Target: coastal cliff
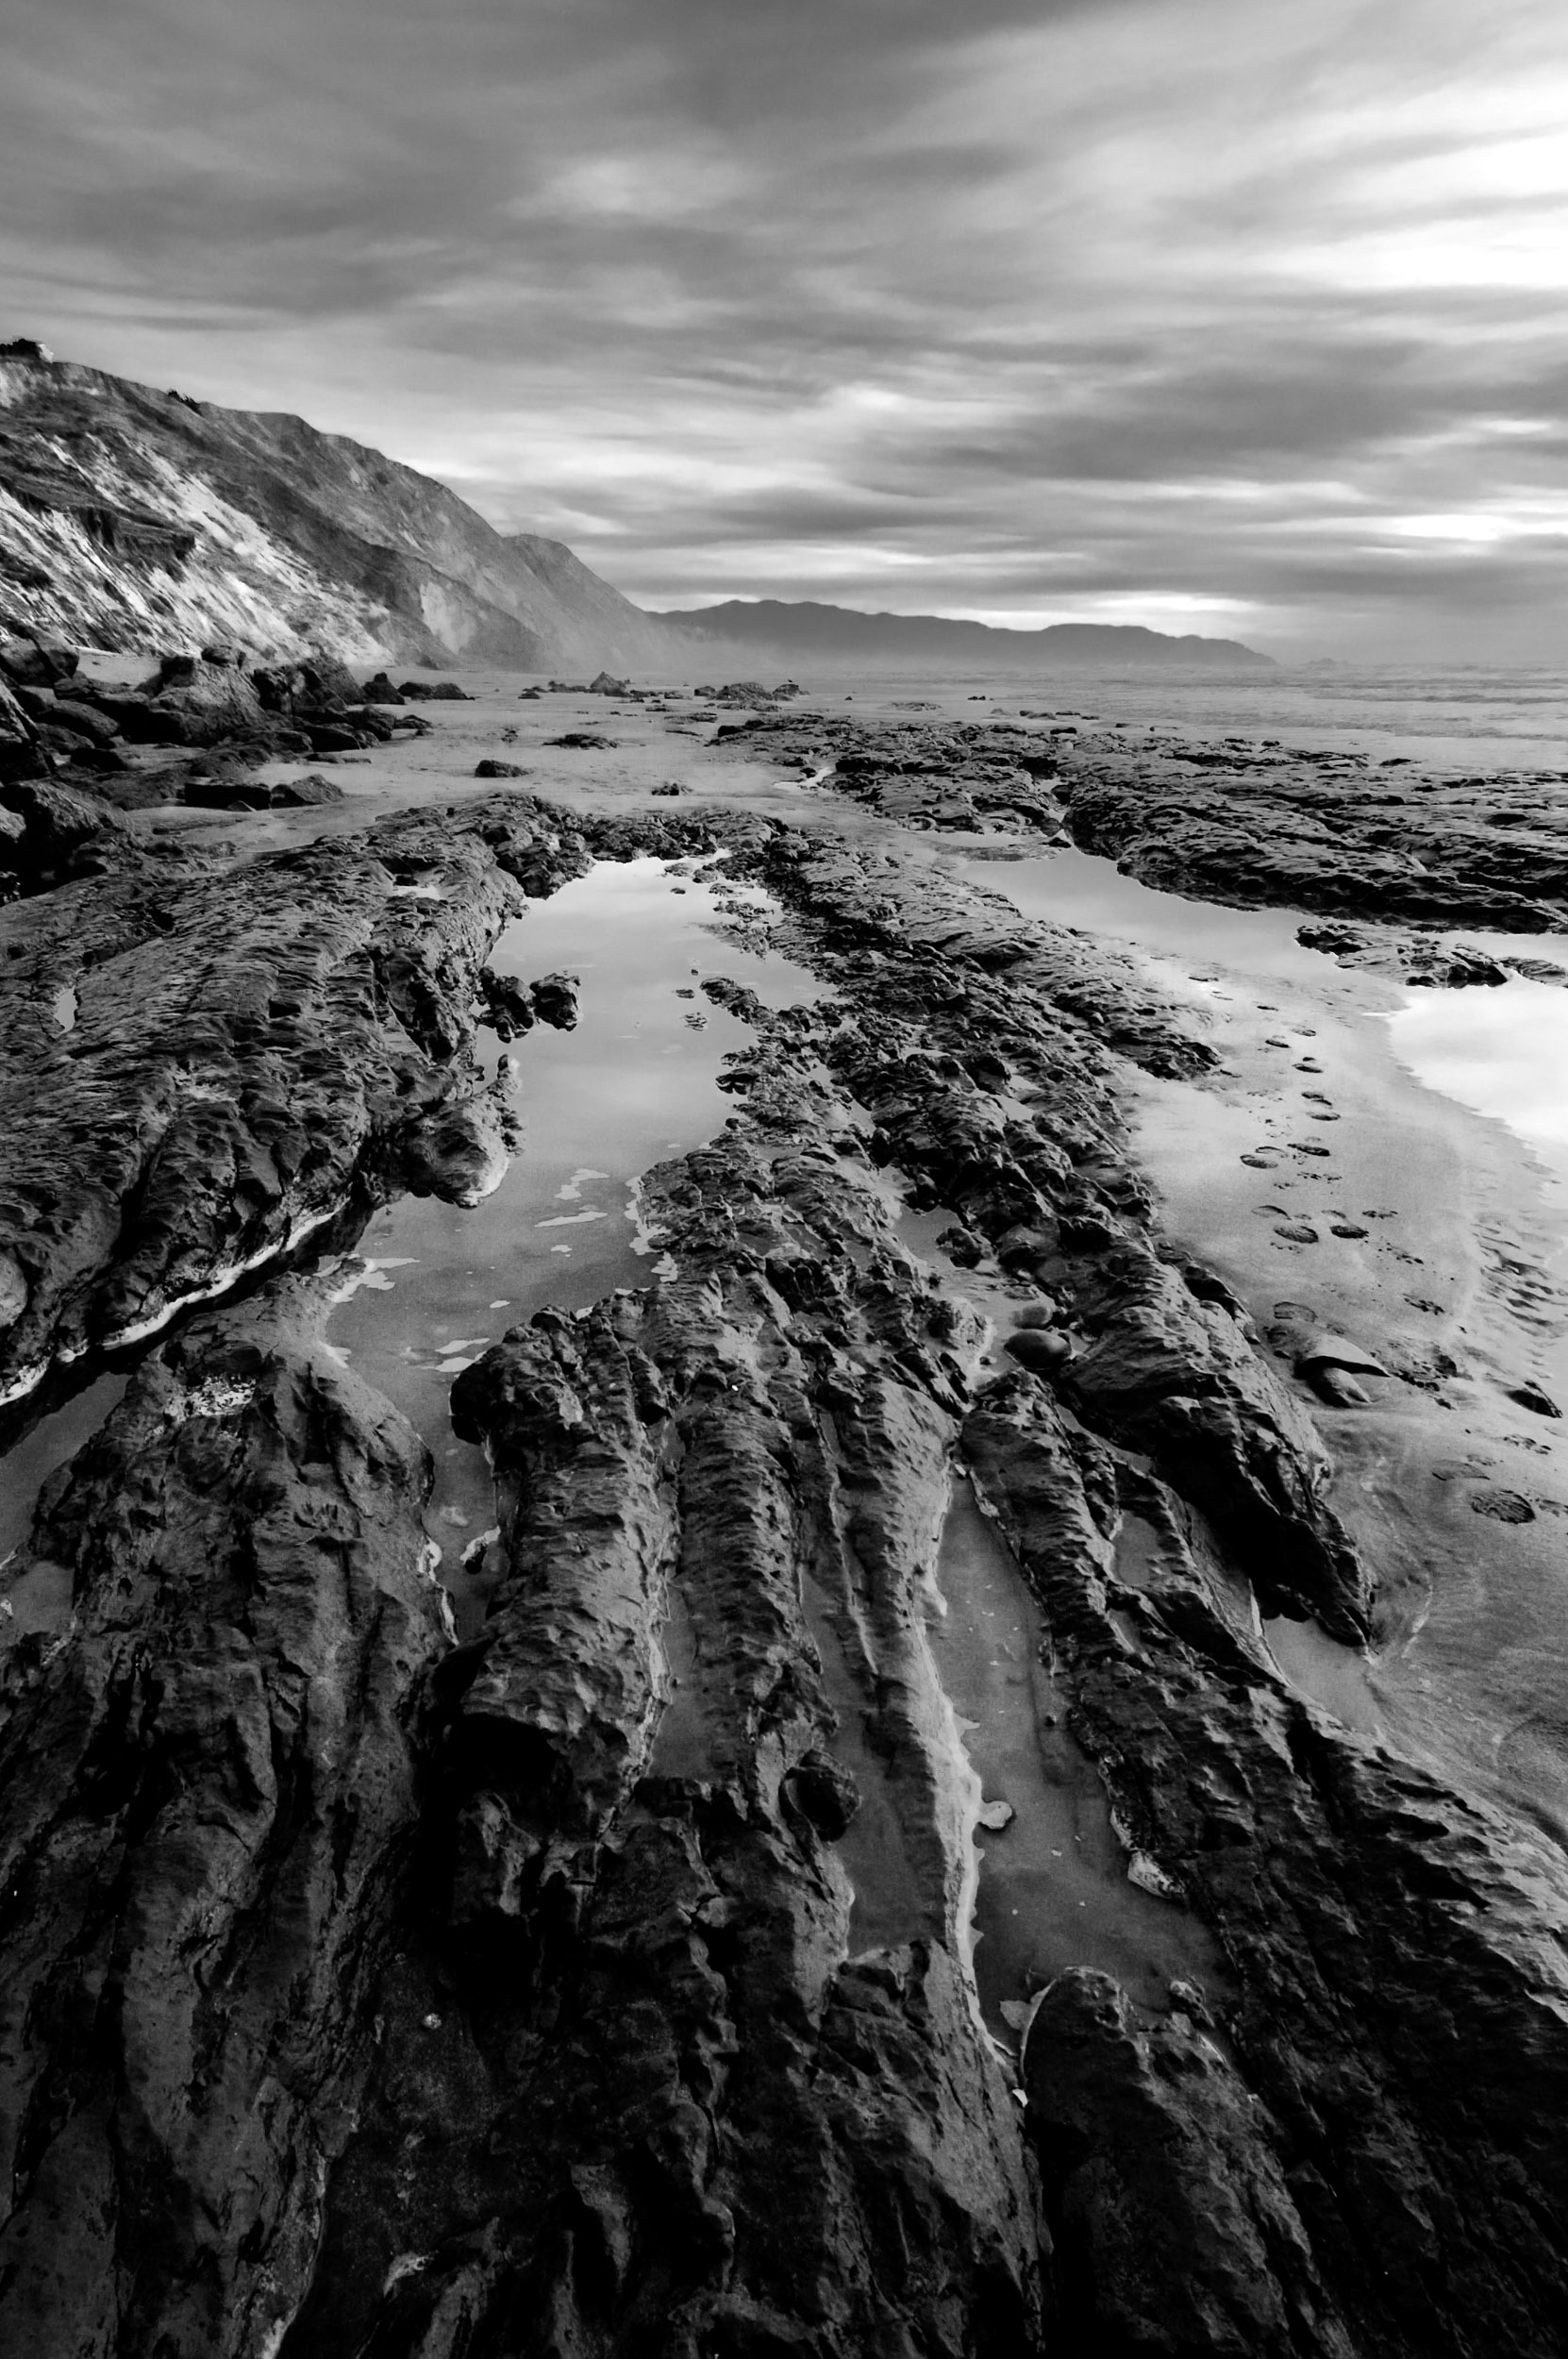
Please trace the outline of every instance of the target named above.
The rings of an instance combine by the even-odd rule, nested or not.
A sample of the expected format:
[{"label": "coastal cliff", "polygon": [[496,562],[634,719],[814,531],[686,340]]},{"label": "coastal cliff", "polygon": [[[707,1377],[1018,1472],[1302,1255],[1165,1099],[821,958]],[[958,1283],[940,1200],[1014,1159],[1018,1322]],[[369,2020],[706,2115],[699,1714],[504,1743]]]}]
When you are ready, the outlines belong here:
[{"label": "coastal cliff", "polygon": [[530,670],[583,665],[667,666],[677,660],[677,635],[625,599],[559,543],[536,535],[502,535],[446,487],[347,438],[324,433],[293,415],[232,410],[65,361],[0,354],[0,627],[114,648],[227,643],[251,655],[278,659],[316,650],[354,662],[466,660]]}]

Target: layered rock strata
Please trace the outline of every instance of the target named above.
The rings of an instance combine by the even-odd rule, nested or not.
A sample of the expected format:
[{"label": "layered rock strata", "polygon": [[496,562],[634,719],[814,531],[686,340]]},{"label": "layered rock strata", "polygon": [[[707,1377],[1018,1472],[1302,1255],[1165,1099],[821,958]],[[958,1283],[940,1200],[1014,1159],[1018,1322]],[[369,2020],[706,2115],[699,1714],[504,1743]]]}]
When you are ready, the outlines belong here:
[{"label": "layered rock strata", "polygon": [[[821,1003],[774,1015],[722,978],[709,990],[755,1027],[726,1078],[737,1111],[721,1138],[645,1177],[642,1210],[664,1259],[647,1286],[515,1329],[459,1380],[453,1414],[495,1469],[500,1533],[482,1628],[457,1645],[422,1543],[427,1464],[415,1436],[318,1347],[323,1282],[289,1276],[152,1344],[107,1428],[45,1490],[23,1569],[67,1591],[59,1631],[13,1646],[0,1679],[0,1819],[12,1845],[0,1932],[0,2114],[13,2144],[0,2317],[20,2349],[174,2354],[814,2353],[1308,2355],[1555,2352],[1566,2304],[1564,1873],[1540,1837],[1338,1725],[1285,1687],[1259,1635],[1259,1603],[1358,1634],[1376,1582],[1336,1520],[1318,1433],[1220,1281],[1162,1240],[1116,1111],[1123,1071],[1200,1074],[1211,1059],[1125,964],[910,862],[709,810],[702,823],[586,820],[581,840],[604,857],[719,843],[788,912],[776,937],[828,987]],[[463,1096],[489,942],[518,887],[546,891],[584,857],[541,805],[513,796],[269,862],[220,880],[241,920],[227,962],[209,930],[217,879],[189,878],[169,931],[204,956],[222,1030],[196,1040],[219,1132],[157,1163],[164,1218],[128,1225],[142,1301],[179,1294],[178,1235],[211,1254],[287,1237],[295,1210],[392,1185],[435,1110]],[[971,1944],[980,1787],[936,1670],[931,1581],[957,1480],[968,1478],[1029,1591],[1072,1733],[1096,1769],[1124,1856],[1107,1882],[1154,1891],[1212,1966],[1136,1997],[1100,1966],[1046,1877],[1032,1940],[1087,1962],[1014,1994],[1004,2042],[982,2024]],[[133,1015],[154,982],[123,886],[76,885],[75,940],[125,944],[126,1003],[83,1062],[170,1135],[174,1023]],[[55,1345],[113,1329],[115,1240],[51,1211],[28,1263]],[[240,1180],[286,1170],[275,1110],[310,1087],[334,1035],[309,1197]],[[922,1260],[900,1242],[899,1197],[946,1223]],[[299,942],[269,918],[286,886],[309,916]],[[40,1168],[88,1170],[65,1128]],[[33,904],[36,972],[62,951]]]},{"label": "layered rock strata", "polygon": [[[54,1366],[125,1344],[292,1246],[355,1201],[413,1182],[466,1201],[505,1163],[505,1107],[463,1051],[472,1038],[484,961],[508,914],[581,866],[584,854],[538,806],[469,804],[459,827],[434,813],[229,867],[175,859],[46,896],[0,978],[10,1007],[0,1072],[8,1180],[0,1206],[0,1396],[22,1397]],[[61,992],[71,994],[72,1028],[63,1031],[51,1013]]]},{"label": "layered rock strata", "polygon": [[1560,774],[1469,778],[1406,765],[1371,773],[1363,761],[1282,748],[1243,750],[1198,745],[1126,750],[1101,738],[1080,742],[1063,758],[1060,800],[1065,827],[1080,848],[1107,854],[1146,884],[1222,902],[1525,931],[1563,930],[1568,925],[1568,790]]},{"label": "layered rock strata", "polygon": [[240,412],[51,358],[37,349],[0,354],[0,624],[114,648],[222,641],[272,660],[325,648],[347,661],[474,660],[542,669],[565,662],[671,663],[680,634],[630,604],[559,543],[531,533],[502,534],[443,485],[379,453],[286,414]]},{"label": "layered rock strata", "polygon": [[840,712],[760,716],[719,730],[726,748],[814,774],[826,788],[905,827],[1063,843],[1113,859],[1125,872],[1158,889],[1231,905],[1277,907],[1403,923],[1538,931],[1568,929],[1568,776],[1547,771],[1479,776],[1423,769],[1398,759],[1374,768],[1363,755],[1162,735],[1143,742],[1094,728],[1026,727],[1019,720],[861,722]]}]

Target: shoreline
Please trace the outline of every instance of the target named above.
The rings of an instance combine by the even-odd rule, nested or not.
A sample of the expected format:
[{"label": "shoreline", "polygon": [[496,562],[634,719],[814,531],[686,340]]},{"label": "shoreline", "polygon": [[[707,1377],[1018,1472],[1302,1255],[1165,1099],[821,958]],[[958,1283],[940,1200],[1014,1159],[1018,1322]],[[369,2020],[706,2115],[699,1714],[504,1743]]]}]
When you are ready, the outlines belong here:
[{"label": "shoreline", "polygon": [[[282,1206],[322,1203],[330,1243],[150,1333],[96,1431],[44,1482],[20,1569],[52,1602],[0,1668],[0,1782],[25,1948],[0,1951],[19,2022],[18,2106],[76,2052],[42,1997],[82,1943],[80,1843],[103,1846],[125,2032],[94,2049],[96,2122],[131,2109],[166,2128],[158,2204],[227,2300],[299,2351],[422,2348],[440,2311],[606,2334],[569,2258],[588,2211],[621,2238],[627,2303],[678,2299],[717,2349],[819,2290],[831,2348],[1040,2350],[1044,2301],[1084,2350],[1104,2346],[1150,2276],[1172,2311],[1247,2320],[1257,2351],[1376,2349],[1410,2359],[1507,2317],[1511,2348],[1546,2359],[1561,2253],[1521,2250],[1504,2181],[1556,2216],[1555,2093],[1567,2091],[1568,1775],[1560,1728],[1560,1424],[1508,1396],[1562,1364],[1561,1225],[1521,1143],[1407,1072],[1386,1027],[1413,941],[1408,911],[1347,964],[1297,943],[1298,914],[1178,901],[1152,941],[1109,863],[1091,932],[1044,902],[1084,763],[1008,718],[786,712],[709,747],[681,711],[520,700],[515,688],[437,708],[416,744],[329,761],[343,800],[292,811],[134,811],[94,869],[7,906],[12,1083],[32,1157],[16,1180],[26,1317],[96,1375],[125,1288],[155,1304],[194,1255],[280,1253]],[[726,1012],[720,1127],[637,1176],[638,1282],[472,1337],[459,1297],[509,1309],[506,1084],[527,1121],[529,1029],[493,1081],[486,1021],[530,962],[527,912],[602,863],[654,859],[674,896],[713,876],[712,962],[658,967],[659,991]],[[347,1368],[324,1326],[378,1205],[473,1201],[474,1266],[442,1296],[452,1430],[495,1484],[465,1589],[430,1546],[432,1432]],[[153,2222],[107,2131],[83,2125],[120,2223],[72,2269],[33,2180],[18,2200],[73,2317]],[[221,2191],[240,2130],[275,2237],[232,2234]],[[355,1297],[377,1350],[413,1349],[396,1283]],[[597,1050],[609,1099],[649,1055],[624,1012]],[[738,945],[792,962],[780,1006],[724,970]],[[562,1147],[559,1210],[526,1201],[570,1239],[595,1171]],[[201,2024],[220,2066],[193,2099],[175,2023]],[[256,2059],[285,2054],[287,2103],[259,2108]],[[971,1754],[949,1679],[994,1714]],[[1447,2278],[1424,2277],[1416,2214],[1444,2238]],[[208,2023],[209,1950],[226,1959],[223,2024]],[[1161,2173],[1129,2249],[1124,2191]],[[1250,788],[1276,800],[1292,780],[1260,758]],[[974,1913],[993,1931],[977,1998]],[[569,723],[617,742],[556,748]]]}]

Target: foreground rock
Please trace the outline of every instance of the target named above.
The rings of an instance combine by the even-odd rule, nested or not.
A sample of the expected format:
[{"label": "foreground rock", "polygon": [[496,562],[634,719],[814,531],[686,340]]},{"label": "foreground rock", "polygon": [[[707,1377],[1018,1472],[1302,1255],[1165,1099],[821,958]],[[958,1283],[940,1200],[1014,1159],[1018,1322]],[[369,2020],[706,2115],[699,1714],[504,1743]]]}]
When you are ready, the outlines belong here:
[{"label": "foreground rock", "polygon": [[[785,906],[776,939],[832,990],[776,1016],[720,975],[705,990],[754,1028],[725,1077],[737,1113],[718,1140],[645,1176],[642,1211],[662,1257],[647,1286],[515,1329],[459,1378],[453,1414],[496,1469],[499,1528],[483,1625],[459,1646],[421,1567],[419,1446],[313,1339],[323,1285],[289,1278],[152,1346],[104,1432],[47,1488],[19,1577],[61,1594],[58,1630],[13,1647],[0,1680],[0,1817],[15,1846],[0,1939],[0,2121],[15,2124],[1,2316],[19,2348],[186,2355],[764,2354],[1342,2359],[1558,2351],[1568,2291],[1568,2173],[1557,2123],[1568,2095],[1568,1878],[1546,1840],[1329,1719],[1280,1681],[1257,1612],[1309,1614],[1353,1643],[1377,1581],[1333,1515],[1322,1440],[1222,1282],[1166,1241],[1126,1151],[1117,1096],[1127,1069],[1200,1077],[1213,1060],[1128,965],[919,864],[709,808],[702,819],[588,819],[583,836],[603,856],[715,845]],[[196,1034],[196,1107],[223,1157],[163,1156],[162,1223],[128,1236],[168,1299],[174,1238],[282,1237],[299,1203],[370,1202],[476,1093],[463,1053],[475,1014],[512,1004],[483,957],[512,889],[549,890],[584,854],[520,795],[251,866],[226,958],[199,876],[172,913],[224,1020]],[[984,2028],[970,1938],[978,1823],[1009,1842],[1008,1796],[984,1796],[937,1668],[932,1595],[943,1532],[964,1482],[991,1514],[1116,1841],[1096,1906],[1157,1905],[1208,1966],[1135,1996],[1101,1963],[1068,1881],[1041,1862],[999,2021]],[[35,976],[70,943],[150,960],[146,919],[106,879],[26,905]],[[94,1088],[163,1122],[175,1026],[156,1012],[85,1047]],[[279,1119],[320,1085],[310,1196],[283,1208]],[[112,1295],[118,1256],[105,1200],[80,1294]],[[899,1196],[944,1222],[923,1262],[900,1242]],[[525,1012],[570,1021],[570,978],[532,985]],[[53,1170],[92,1166],[60,1110]],[[289,884],[300,948],[269,928]]]},{"label": "foreground rock", "polygon": [[43,1508],[23,1580],[65,1584],[65,1645],[33,1634],[9,1650],[0,1686],[5,1909],[0,1932],[0,2165],[8,2197],[0,2239],[0,2344],[18,2352],[250,2353],[276,2347],[320,2235],[322,2188],[368,2077],[370,2000],[397,1922],[418,1816],[411,1703],[420,1675],[449,1644],[418,1514],[429,1479],[424,1446],[399,1417],[309,1341],[309,1308],[286,1286],[251,1312],[199,1325],[144,1364],[120,1410]]},{"label": "foreground rock", "polygon": [[69,1034],[8,1023],[0,1079],[9,1184],[0,1199],[0,1263],[23,1302],[0,1332],[0,1396],[23,1397],[51,1367],[155,1330],[178,1304],[209,1295],[358,1202],[413,1180],[463,1199],[481,1190],[504,1145],[486,1106],[487,1086],[465,1053],[476,1019],[479,972],[507,915],[582,864],[582,853],[537,806],[470,804],[459,822],[425,815],[214,873],[170,863],[157,893],[137,878],[75,888],[83,897],[55,933],[41,915],[29,953],[8,962],[3,987],[17,1012],[64,988],[77,995]]}]

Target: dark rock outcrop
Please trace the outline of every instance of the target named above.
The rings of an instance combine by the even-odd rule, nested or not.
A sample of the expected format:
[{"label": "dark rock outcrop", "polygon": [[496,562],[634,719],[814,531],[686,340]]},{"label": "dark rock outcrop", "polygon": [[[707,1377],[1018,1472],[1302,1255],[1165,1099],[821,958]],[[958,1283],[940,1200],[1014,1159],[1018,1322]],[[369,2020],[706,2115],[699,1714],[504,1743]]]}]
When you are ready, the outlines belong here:
[{"label": "dark rock outcrop", "polygon": [[1178,741],[1137,750],[1086,735],[1062,755],[1059,798],[1065,827],[1080,848],[1108,855],[1145,884],[1229,904],[1284,906],[1334,915],[1539,931],[1568,929],[1568,791],[1558,774],[1474,778],[1400,768],[1395,785],[1369,771],[1362,758],[1285,747],[1237,747]]},{"label": "dark rock outcrop", "polygon": [[[519,867],[543,891],[582,860],[538,807],[511,800],[503,817],[477,802],[456,819],[422,816],[265,858],[226,875],[171,876],[156,898],[137,882],[108,893],[115,913],[112,946],[84,962],[88,942],[53,947],[56,979],[80,982],[76,1029],[44,1056],[18,1055],[0,1075],[12,1185],[0,1201],[0,1248],[25,1276],[28,1302],[0,1337],[0,1394],[25,1393],[49,1366],[158,1324],[176,1303],[208,1294],[329,1218],[359,1192],[387,1185],[406,1130],[476,1095],[479,1077],[464,1063],[479,969],[505,918],[519,902]],[[440,898],[398,892],[404,877],[438,878]],[[25,962],[12,962],[4,981],[17,994],[31,988]],[[59,802],[63,789],[24,790]]]},{"label": "dark rock outcrop", "polygon": [[298,1292],[284,1284],[253,1310],[199,1324],[144,1363],[121,1408],[44,1502],[22,1578],[66,1582],[66,1644],[35,1633],[11,1647],[1,1672],[0,2160],[7,2194],[0,2237],[0,2344],[45,2359],[75,2351],[247,2354],[273,2348],[297,2302],[320,2233],[323,2186],[360,2103],[374,2055],[369,2003],[396,1919],[418,1819],[412,1709],[418,1676],[449,1644],[419,1514],[429,1481],[426,1452],[404,1420],[301,1334]]},{"label": "dark rock outcrop", "polygon": [[[0,1666],[0,2133],[10,2140],[0,2305],[8,2348],[142,2359],[468,2359],[516,2351],[585,2359],[1474,2359],[1492,2351],[1555,2359],[1568,2310],[1568,1878],[1552,1841],[1309,1704],[1282,1680],[1257,1617],[1285,1606],[1357,1641],[1376,1579],[1330,1512],[1323,1441],[1223,1280],[1162,1237],[1119,1110],[1126,1068],[1201,1078],[1214,1059],[1129,963],[926,865],[736,813],[561,817],[510,795],[219,870],[193,855],[19,903],[0,1287],[15,1373],[123,1335],[345,1205],[344,1231],[391,1185],[469,1186],[505,1113],[468,1056],[475,1021],[573,1020],[571,977],[517,985],[485,963],[502,916],[600,856],[713,851],[783,907],[769,934],[831,989],[776,1013],[722,974],[702,990],[752,1029],[722,1076],[735,1112],[717,1139],[643,1176],[640,1213],[660,1257],[646,1285],[516,1327],[458,1377],[452,1414],[496,1473],[497,1524],[460,1644],[426,1569],[425,1451],[315,1339],[327,1277],[285,1277],[150,1344],[102,1432],[45,1486],[19,1574],[57,1609]],[[983,1511],[1041,1659],[1021,1664],[1019,1745],[1072,1744],[1110,1834],[1098,1907],[1138,1892],[1208,1965],[1132,1990],[1097,1964],[1067,1875],[1039,1862],[1029,1938],[1067,1964],[983,2017],[970,1920],[1013,1813],[980,1782],[937,1667],[935,1588],[959,1493]],[[1293,1312],[1295,1364],[1369,1369],[1367,1354]],[[57,979],[77,985],[75,1029],[50,1051],[36,1001]],[[901,1244],[896,1196],[946,1223],[926,1262]]]}]

